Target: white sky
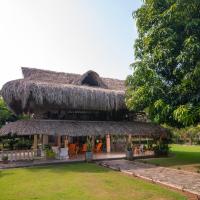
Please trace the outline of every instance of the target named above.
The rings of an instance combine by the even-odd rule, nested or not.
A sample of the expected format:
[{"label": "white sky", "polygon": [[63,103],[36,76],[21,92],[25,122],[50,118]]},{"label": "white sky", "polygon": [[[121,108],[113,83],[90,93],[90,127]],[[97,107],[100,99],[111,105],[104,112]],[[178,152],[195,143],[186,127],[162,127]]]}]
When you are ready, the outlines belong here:
[{"label": "white sky", "polygon": [[0,87],[8,81],[22,77],[20,66],[39,68],[64,72],[83,73],[91,69],[100,74],[101,76],[125,79],[127,75],[131,73],[129,66],[134,60],[133,51],[133,45],[134,41],[137,36],[135,24],[132,18],[132,11],[136,10],[141,4],[140,0],[44,0],[0,0]]}]

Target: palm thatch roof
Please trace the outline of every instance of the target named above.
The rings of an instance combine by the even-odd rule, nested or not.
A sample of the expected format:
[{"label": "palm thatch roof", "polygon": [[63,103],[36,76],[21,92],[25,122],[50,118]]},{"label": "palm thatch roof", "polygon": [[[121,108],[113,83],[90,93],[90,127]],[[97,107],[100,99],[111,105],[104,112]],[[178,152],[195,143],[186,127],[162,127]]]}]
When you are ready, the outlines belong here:
[{"label": "palm thatch roof", "polygon": [[1,93],[4,99],[8,105],[16,114],[27,113],[31,113],[36,110],[40,110],[44,109],[49,110],[61,109],[68,110],[88,110],[109,111],[116,110],[114,111],[122,110],[126,109],[125,102],[125,88],[124,81],[113,79],[105,78],[101,78],[96,72],[90,71],[82,75],[75,74],[59,73],[51,71],[28,68],[22,68],[24,78],[22,79],[11,81],[5,84],[2,89]]},{"label": "palm thatch roof", "polygon": [[58,135],[77,136],[100,135],[104,135],[108,134],[115,135],[124,135],[131,134],[135,136],[148,137],[167,137],[167,131],[163,128],[158,125],[152,123],[136,122],[130,122],[100,121],[80,121],[58,120],[19,120],[21,121],[12,122],[3,126],[0,130],[0,136],[4,136],[9,134],[26,135],[42,134],[51,135]]},{"label": "palm thatch roof", "polygon": [[45,70],[32,68],[22,67],[22,72],[25,79],[31,80],[35,80],[43,82],[47,82],[61,84],[81,85],[82,85],[81,80],[89,76],[97,80],[97,82],[102,82],[96,87],[101,87],[106,88],[112,90],[116,90],[125,91],[125,84],[124,80],[121,80],[109,78],[105,78],[101,77],[95,72],[91,70],[90,70],[82,75],[80,74],[67,73],[50,71],[51,70]]}]

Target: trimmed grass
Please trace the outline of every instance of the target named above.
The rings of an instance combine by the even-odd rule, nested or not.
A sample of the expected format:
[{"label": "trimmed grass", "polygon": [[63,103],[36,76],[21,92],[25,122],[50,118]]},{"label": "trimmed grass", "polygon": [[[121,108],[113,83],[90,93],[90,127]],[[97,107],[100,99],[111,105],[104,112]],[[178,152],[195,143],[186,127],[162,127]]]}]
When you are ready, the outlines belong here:
[{"label": "trimmed grass", "polygon": [[0,171],[0,200],[67,200],[65,199],[74,200],[128,200],[132,199],[137,200],[182,200],[187,199],[182,193],[157,185],[132,177],[127,176],[115,171],[95,165],[95,164],[80,163],[78,164],[67,164],[50,166],[26,168],[3,170]]},{"label": "trimmed grass", "polygon": [[162,166],[168,167],[172,167],[177,169],[181,169],[189,171],[196,172],[200,173],[200,146],[179,145],[177,145],[173,144],[172,146],[171,144],[171,156],[166,158],[156,158],[145,160],[145,162]]}]

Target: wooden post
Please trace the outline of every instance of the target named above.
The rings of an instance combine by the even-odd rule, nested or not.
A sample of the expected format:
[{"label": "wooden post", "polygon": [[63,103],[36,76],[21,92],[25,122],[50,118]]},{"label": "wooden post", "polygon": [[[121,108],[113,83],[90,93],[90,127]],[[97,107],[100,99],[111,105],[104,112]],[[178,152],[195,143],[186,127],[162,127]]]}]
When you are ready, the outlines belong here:
[{"label": "wooden post", "polygon": [[128,136],[128,142],[132,143],[132,135],[130,133]]},{"label": "wooden post", "polygon": [[110,135],[108,133],[106,136],[106,152],[109,153],[111,152],[111,148],[110,139]]},{"label": "wooden post", "polygon": [[38,135],[34,135],[33,148],[33,149],[37,149],[38,143]]},{"label": "wooden post", "polygon": [[139,144],[141,144],[141,136],[139,136]]},{"label": "wooden post", "polygon": [[48,135],[43,135],[43,145],[47,145],[48,143]]},{"label": "wooden post", "polygon": [[66,148],[68,148],[68,136],[66,136],[64,142],[65,149]]},{"label": "wooden post", "polygon": [[96,148],[95,147],[95,136],[92,136],[92,149]]}]

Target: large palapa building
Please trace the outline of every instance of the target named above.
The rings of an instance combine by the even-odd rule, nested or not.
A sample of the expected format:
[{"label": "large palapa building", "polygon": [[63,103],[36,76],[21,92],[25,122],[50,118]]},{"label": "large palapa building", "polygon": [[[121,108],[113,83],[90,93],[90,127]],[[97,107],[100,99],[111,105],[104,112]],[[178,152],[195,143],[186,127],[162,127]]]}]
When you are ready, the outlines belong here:
[{"label": "large palapa building", "polygon": [[21,68],[24,78],[6,83],[1,90],[1,95],[11,110],[18,115],[21,114],[26,114],[30,116],[30,119],[16,121],[7,124],[0,129],[0,136],[4,136],[10,134],[21,136],[29,136],[34,138],[34,146],[36,149],[40,139],[43,144],[49,144],[61,146],[65,145],[67,141],[73,143],[75,142],[84,143],[87,136],[91,136],[97,139],[101,139],[105,138],[106,146],[108,153],[110,150],[110,137],[113,135],[117,136],[130,135],[137,137],[148,137],[155,138],[166,137],[167,133],[163,128],[153,123],[138,121],[134,113],[129,112],[125,104],[125,82],[121,80],[100,77],[95,71],[89,71],[82,75],[66,73],[60,73],[51,71],[28,68]]}]

